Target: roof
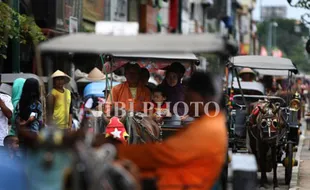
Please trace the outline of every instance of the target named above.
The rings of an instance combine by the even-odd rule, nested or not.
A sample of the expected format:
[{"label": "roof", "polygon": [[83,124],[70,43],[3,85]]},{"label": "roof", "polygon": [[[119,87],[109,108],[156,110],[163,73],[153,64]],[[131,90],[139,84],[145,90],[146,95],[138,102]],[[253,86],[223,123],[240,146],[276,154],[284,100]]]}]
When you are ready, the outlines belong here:
[{"label": "roof", "polygon": [[245,55],[247,56],[237,56],[230,58],[230,61],[234,66],[239,67],[248,67],[254,69],[258,69],[277,70],[282,70],[291,71],[295,73],[295,74],[298,73],[296,66],[292,63],[290,59],[285,58],[281,58],[269,56]]},{"label": "roof", "polygon": [[48,81],[47,77],[40,77],[34,74],[28,73],[2,73],[1,76],[1,82],[4,83],[12,83],[18,78],[25,78],[23,79],[33,78],[37,79],[39,81],[40,85],[42,85]]},{"label": "roof", "polygon": [[164,34],[140,34],[136,36],[109,36],[92,33],[75,33],[54,38],[42,43],[38,46],[39,50],[43,52],[61,52],[84,53],[140,53],[191,53],[202,52],[227,53],[226,50],[227,45],[236,46],[233,43],[229,42],[217,34],[196,34],[188,35]]},{"label": "roof", "polygon": [[260,69],[256,69],[256,70],[259,74],[260,75],[276,76],[285,76],[287,77],[289,73],[288,72],[287,70],[270,70]]},{"label": "roof", "polygon": [[159,59],[167,59],[172,60],[170,59],[177,60],[198,60],[198,59],[195,54],[191,53],[177,53],[173,54],[169,53],[156,53],[158,54],[152,53],[142,53],[128,54],[112,53],[113,56],[119,58],[145,58],[150,59],[148,58]]}]

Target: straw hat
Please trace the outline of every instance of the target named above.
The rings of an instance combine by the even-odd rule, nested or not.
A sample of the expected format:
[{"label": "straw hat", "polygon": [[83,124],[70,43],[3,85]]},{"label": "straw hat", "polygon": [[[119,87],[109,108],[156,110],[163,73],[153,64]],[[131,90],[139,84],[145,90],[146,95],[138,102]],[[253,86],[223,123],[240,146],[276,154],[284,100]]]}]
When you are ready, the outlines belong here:
[{"label": "straw hat", "polygon": [[105,80],[106,78],[106,76],[96,67],[88,74],[87,79],[93,81]]},{"label": "straw hat", "polygon": [[68,75],[63,72],[59,70],[58,70],[51,75],[52,80],[54,78],[60,77],[64,77],[65,79],[65,83],[69,83],[71,79]]},{"label": "straw hat", "polygon": [[244,68],[240,70],[239,75],[246,74],[251,74],[256,75],[256,74],[252,69],[248,68]]}]

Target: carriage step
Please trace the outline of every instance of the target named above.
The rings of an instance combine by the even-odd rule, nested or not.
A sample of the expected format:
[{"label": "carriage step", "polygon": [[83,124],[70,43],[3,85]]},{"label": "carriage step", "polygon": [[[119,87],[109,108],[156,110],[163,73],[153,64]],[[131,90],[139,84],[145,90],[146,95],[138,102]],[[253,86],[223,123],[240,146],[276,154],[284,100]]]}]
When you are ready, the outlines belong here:
[{"label": "carriage step", "polygon": [[249,151],[247,150],[237,150],[238,153],[249,153]]}]

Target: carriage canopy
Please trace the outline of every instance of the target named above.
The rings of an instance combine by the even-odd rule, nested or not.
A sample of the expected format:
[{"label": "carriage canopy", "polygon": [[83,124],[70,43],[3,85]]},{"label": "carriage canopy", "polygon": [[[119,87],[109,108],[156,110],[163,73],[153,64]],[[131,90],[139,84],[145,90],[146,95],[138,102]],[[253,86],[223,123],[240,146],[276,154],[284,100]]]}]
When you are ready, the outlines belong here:
[{"label": "carriage canopy", "polygon": [[39,45],[39,50],[42,52],[61,52],[84,53],[125,53],[127,54],[132,53],[193,53],[201,52],[226,53],[227,45],[235,45],[216,34],[182,35],[158,35],[154,34],[150,35],[124,36],[108,36],[91,33],[76,33],[74,34],[66,35],[54,38]]},{"label": "carriage canopy", "polygon": [[[263,72],[274,75],[270,72],[275,72],[275,71],[282,75],[283,74],[285,74],[279,71],[290,71],[296,74],[298,73],[296,66],[292,63],[290,59],[285,58],[281,58],[269,56],[268,56],[246,55],[248,56],[236,56],[231,58],[230,61],[231,64],[236,67],[248,67],[254,69],[258,72],[261,73],[265,73]],[[268,71],[263,71],[266,70]]]}]

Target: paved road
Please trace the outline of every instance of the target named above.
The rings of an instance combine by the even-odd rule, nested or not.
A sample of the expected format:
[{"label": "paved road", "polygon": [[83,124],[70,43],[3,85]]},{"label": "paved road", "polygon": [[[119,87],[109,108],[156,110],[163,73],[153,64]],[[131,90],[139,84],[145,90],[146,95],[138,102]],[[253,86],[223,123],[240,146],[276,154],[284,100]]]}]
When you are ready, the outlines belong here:
[{"label": "paved road", "polygon": [[[280,165],[279,163],[278,168],[278,176],[279,190],[288,190],[289,188],[289,186],[285,185],[285,180],[284,178],[285,174],[285,170],[282,164]],[[267,174],[268,178],[268,182],[266,190],[273,190],[273,181],[272,183],[273,177],[273,172],[271,172]],[[229,187],[228,190],[232,190],[232,185],[233,184],[229,183]],[[231,171],[229,171],[230,180],[229,178],[230,181],[231,179]],[[258,178],[260,178],[260,173],[258,173]]]},{"label": "paved road", "polygon": [[310,142],[309,141],[310,135],[310,131],[309,129],[306,133],[307,140],[305,140],[302,148],[300,165],[299,180],[298,187],[295,189],[302,190],[309,190],[310,188],[310,153],[309,146]]}]

